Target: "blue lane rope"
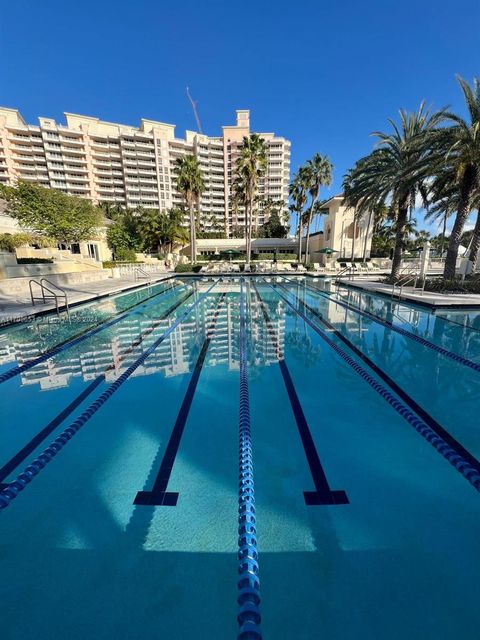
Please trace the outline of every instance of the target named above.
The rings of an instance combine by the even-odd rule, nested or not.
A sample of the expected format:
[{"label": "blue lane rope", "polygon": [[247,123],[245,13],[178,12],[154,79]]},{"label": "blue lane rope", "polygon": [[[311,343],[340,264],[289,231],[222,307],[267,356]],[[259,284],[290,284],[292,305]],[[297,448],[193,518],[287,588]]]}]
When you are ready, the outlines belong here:
[{"label": "blue lane rope", "polygon": [[[0,489],[4,488],[3,483],[6,477],[16,469],[61,423],[65,421],[74,410],[104,381],[108,372],[115,370],[116,364],[110,364],[105,368],[103,372],[93,380],[83,392],[79,395],[49,423],[38,433],[0,469]],[[195,292],[191,291],[186,293],[156,319],[147,329],[138,335],[128,348],[122,351],[119,355],[119,363],[123,363],[126,357],[132,353],[158,326],[180,306],[192,296]]]},{"label": "blue lane rope", "polygon": [[183,314],[146,350],[142,354],[119,378],[109,385],[105,391],[71,424],[18,476],[16,480],[0,491],[0,510],[6,509],[19,494],[33,479],[57,454],[67,443],[109,399],[132,374],[153,352],[190,314],[193,310],[210,292],[217,283],[213,283],[193,304],[189,306]]},{"label": "blue lane rope", "polygon": [[183,287],[191,285],[183,285],[179,287],[176,285],[168,289],[164,289],[150,297],[147,302],[136,303],[129,308],[139,307],[134,311],[123,312],[112,319],[94,328],[89,330],[72,340],[68,340],[39,356],[20,365],[15,366],[0,375],[0,384],[20,374],[66,350],[67,350],[102,331],[116,324],[127,317],[131,316],[152,305],[157,300],[151,300],[162,294],[170,295],[170,293],[180,291]]},{"label": "blue lane rope", "polygon": [[256,530],[254,481],[248,381],[248,370],[244,294],[243,279],[240,279],[240,386],[239,409],[239,478],[238,561],[238,596],[237,601],[239,606],[237,618],[239,626],[237,640],[261,640],[262,636],[260,625],[261,620],[260,609],[259,571]]},{"label": "blue lane rope", "polygon": [[[474,370],[480,373],[480,364],[474,362],[429,341],[407,330],[386,321],[372,313],[359,308],[318,289],[310,284],[306,283],[307,287],[326,299],[330,300],[351,311],[368,318],[399,334],[411,339],[415,341],[423,346],[435,351],[438,353]],[[291,283],[293,282],[285,277],[286,282]]]},{"label": "blue lane rope", "polygon": [[353,369],[424,438],[478,491],[480,491],[480,473],[429,426],[401,402],[342,349],[337,345],[314,323],[303,313],[297,309],[288,299],[270,284],[266,283],[296,313]]}]

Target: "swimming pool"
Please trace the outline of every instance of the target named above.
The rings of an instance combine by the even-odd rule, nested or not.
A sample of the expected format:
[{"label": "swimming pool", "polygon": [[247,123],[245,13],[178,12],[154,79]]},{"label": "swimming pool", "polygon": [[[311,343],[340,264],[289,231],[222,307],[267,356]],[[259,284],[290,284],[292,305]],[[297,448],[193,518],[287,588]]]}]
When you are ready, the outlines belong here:
[{"label": "swimming pool", "polygon": [[429,311],[309,277],[184,278],[175,279],[72,309],[70,321],[47,316],[0,331],[1,456],[0,461],[0,567],[3,578],[0,590],[2,638],[199,639],[256,638],[273,639],[354,639],[478,638],[478,519],[480,499],[480,437],[477,430],[480,401],[480,313]]}]

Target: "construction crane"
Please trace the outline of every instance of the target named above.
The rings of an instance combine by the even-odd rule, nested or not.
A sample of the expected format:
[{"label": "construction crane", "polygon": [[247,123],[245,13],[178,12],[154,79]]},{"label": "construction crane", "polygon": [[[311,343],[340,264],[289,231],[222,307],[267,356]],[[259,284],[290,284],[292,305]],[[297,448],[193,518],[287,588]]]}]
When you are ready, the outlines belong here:
[{"label": "construction crane", "polygon": [[194,101],[191,96],[189,90],[188,85],[186,88],[187,95],[191,103],[195,118],[197,126],[199,133],[203,135],[203,132],[197,110],[197,101]]}]

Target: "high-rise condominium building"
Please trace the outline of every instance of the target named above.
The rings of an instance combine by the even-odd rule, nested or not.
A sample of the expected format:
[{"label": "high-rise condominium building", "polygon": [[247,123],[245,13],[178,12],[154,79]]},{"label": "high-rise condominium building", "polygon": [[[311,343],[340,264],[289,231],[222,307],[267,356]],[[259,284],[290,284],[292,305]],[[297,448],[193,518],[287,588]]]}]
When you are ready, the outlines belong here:
[{"label": "high-rise condominium building", "polygon": [[[245,218],[242,209],[232,205],[231,189],[238,149],[244,137],[250,134],[250,114],[248,110],[238,110],[236,125],[222,127],[222,136],[212,137],[187,130],[184,138],[175,138],[175,125],[143,119],[139,128],[102,121],[97,118],[66,113],[66,126],[58,124],[51,118],[39,118],[39,126],[27,124],[17,109],[0,108],[0,184],[13,184],[20,179],[63,191],[68,194],[89,198],[95,203],[109,203],[131,208],[140,206],[165,210],[183,203],[173,184],[175,160],[187,154],[195,154],[199,160],[206,188],[200,202],[200,220],[202,228],[207,231],[224,230],[231,236],[236,226],[244,226]],[[263,200],[283,201],[287,209],[290,162],[290,141],[271,133],[260,133],[267,144],[268,168],[258,190]],[[267,221],[269,213],[260,207],[256,224],[262,224]]]}]

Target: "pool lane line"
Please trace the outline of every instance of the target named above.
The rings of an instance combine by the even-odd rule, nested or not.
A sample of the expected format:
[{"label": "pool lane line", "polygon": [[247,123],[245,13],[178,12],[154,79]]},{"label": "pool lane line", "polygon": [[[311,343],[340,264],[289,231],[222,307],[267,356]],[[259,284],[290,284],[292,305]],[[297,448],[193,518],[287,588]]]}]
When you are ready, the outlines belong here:
[{"label": "pool lane line", "polygon": [[73,422],[18,476],[16,480],[0,491],[0,510],[6,509],[19,494],[33,479],[57,454],[67,443],[109,399],[134,372],[155,350],[191,313],[207,296],[217,283],[215,281],[204,293],[200,295],[194,303],[188,307],[185,311],[151,346],[147,348],[127,370],[116,380]]},{"label": "pool lane line", "polygon": [[[480,373],[480,364],[474,362],[457,354],[435,344],[409,331],[382,319],[370,312],[363,310],[344,301],[333,297],[334,294],[330,295],[309,284],[305,285],[317,293],[321,296],[353,312],[368,318],[399,334],[411,339],[424,346],[436,352]],[[285,279],[287,283],[292,283],[292,281]]]},{"label": "pool lane line", "polygon": [[284,355],[280,348],[267,310],[267,306],[260,296],[256,285],[253,281],[253,287],[257,296],[271,341],[275,349],[278,363],[289,399],[310,471],[316,491],[303,491],[305,502],[308,506],[319,505],[337,505],[349,503],[348,496],[344,490],[331,490],[317,451],[308,423],[305,416]]},{"label": "pool lane line", "polygon": [[151,490],[144,490],[137,492],[134,502],[135,505],[152,506],[176,506],[179,496],[179,492],[167,492],[168,485],[184,431],[198,383],[217,322],[218,318],[226,293],[222,293],[219,301],[216,307],[212,321],[206,332],[204,340],[187,388],[182,404],[179,411],[155,480]]},{"label": "pool lane line", "polygon": [[[153,298],[176,291],[187,285],[183,285],[177,286],[175,283],[172,287],[165,289],[142,301],[134,304],[117,314],[111,319],[92,328],[88,329],[84,332],[71,339],[64,341],[52,349],[45,352],[39,356],[20,365],[15,366],[0,375],[0,384],[47,360],[61,352],[65,351],[104,330],[116,324],[126,318],[153,304]],[[135,307],[139,307],[134,311],[129,311]]]},{"label": "pool lane line", "polygon": [[[9,483],[4,481],[33,451],[49,435],[92,393],[97,388],[99,384],[105,381],[105,377],[107,373],[115,369],[115,364],[112,363],[105,368],[104,372],[95,379],[64,409],[54,418],[39,432],[19,451],[7,462],[0,469],[0,490],[9,486]],[[144,331],[133,341],[129,347],[119,354],[120,362],[142,343],[144,339],[154,331],[157,326],[193,295],[193,291],[187,293],[183,297],[163,313]]]},{"label": "pool lane line", "polygon": [[239,495],[238,540],[238,594],[237,598],[238,608],[237,614],[238,628],[237,640],[262,640],[261,628],[259,567],[257,543],[253,457],[248,376],[248,354],[245,312],[244,278],[240,278],[240,312],[239,349],[240,355],[239,378]]},{"label": "pool lane line", "polygon": [[[307,316],[296,308],[288,299],[271,285],[266,283],[297,314],[355,371],[423,437],[478,491],[480,491],[480,462],[409,396],[384,372],[367,357],[345,338],[346,342],[355,354],[360,358],[401,397],[413,410],[409,409],[372,376],[359,364],[337,345]],[[343,341],[344,336],[336,333],[337,337]],[[334,332],[338,331],[333,327]]]}]

